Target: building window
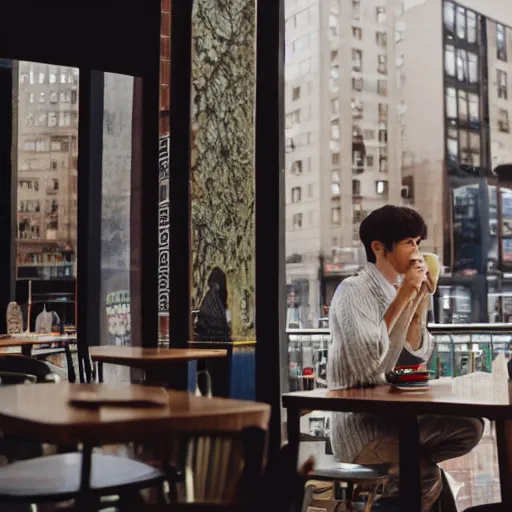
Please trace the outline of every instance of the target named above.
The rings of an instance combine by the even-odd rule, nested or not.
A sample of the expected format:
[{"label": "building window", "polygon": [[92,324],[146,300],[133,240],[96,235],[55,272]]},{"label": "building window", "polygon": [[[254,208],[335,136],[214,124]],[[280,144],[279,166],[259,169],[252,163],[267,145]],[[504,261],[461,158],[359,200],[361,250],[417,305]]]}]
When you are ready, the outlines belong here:
[{"label": "building window", "polygon": [[367,155],[366,158],[366,163],[368,167],[373,167],[374,163],[374,156],[372,155]]},{"label": "building window", "polygon": [[292,203],[296,203],[301,201],[301,188],[299,187],[293,187],[291,191],[292,196],[291,197]]},{"label": "building window", "polygon": [[361,184],[360,180],[355,179],[353,180],[352,181],[352,195],[359,196],[361,195]]},{"label": "building window", "polygon": [[363,79],[361,78],[352,78],[352,89],[359,92],[363,91]]},{"label": "building window", "polygon": [[332,224],[340,224],[341,220],[341,207],[335,207],[331,209],[331,220]]},{"label": "building window", "polygon": [[499,109],[498,112],[498,123],[499,131],[509,133],[510,129],[509,124],[509,119],[508,110],[504,109]]},{"label": "building window", "polygon": [[378,80],[377,88],[378,92],[379,95],[383,96],[387,96],[387,84],[386,80]]},{"label": "building window", "polygon": [[331,101],[331,117],[336,117],[336,119],[339,115],[339,99],[337,98],[333,98]]},{"label": "building window", "polygon": [[338,121],[333,121],[331,124],[331,140],[339,140],[340,138],[340,127]]},{"label": "building window", "polygon": [[479,123],[480,119],[479,102],[479,95],[472,93],[468,93],[468,103],[469,119],[470,123]]},{"label": "building window", "polygon": [[298,87],[293,87],[292,92],[292,100],[294,101],[299,99],[301,94],[301,90],[300,86],[296,86]]},{"label": "building window", "polygon": [[332,152],[331,156],[332,164],[333,165],[340,165],[340,152]]},{"label": "building window", "polygon": [[296,124],[300,124],[300,109],[298,109],[286,115],[286,128],[289,129],[296,125]]},{"label": "building window", "polygon": [[469,82],[474,84],[478,82],[478,57],[477,55],[470,52],[467,53],[468,61],[468,68]]},{"label": "building window", "polygon": [[297,175],[301,175],[303,171],[303,164],[302,160],[297,160],[292,163],[291,170],[292,174]]},{"label": "building window", "polygon": [[39,101],[40,103],[44,103],[45,101],[45,93],[43,92],[40,93]]},{"label": "building window", "polygon": [[387,72],[387,56],[383,54],[379,54],[381,55],[378,55],[378,72],[384,74],[388,73]]},{"label": "building window", "polygon": [[382,24],[386,23],[386,8],[384,7],[377,7],[376,10],[376,17],[377,23]]},{"label": "building window", "polygon": [[34,101],[34,93],[29,93],[29,103],[33,103]]},{"label": "building window", "polygon": [[53,91],[51,92],[49,97],[50,103],[54,104],[58,103],[58,96],[57,92]]},{"label": "building window", "polygon": [[472,44],[475,44],[477,41],[477,18],[476,13],[468,10],[467,13],[467,41]]},{"label": "building window", "polygon": [[448,118],[457,118],[457,102],[455,88],[446,88],[446,114]]},{"label": "building window", "polygon": [[496,26],[496,32],[497,54],[497,58],[501,60],[505,61],[507,60],[506,43],[506,37],[505,39],[506,31],[504,25],[498,24]]},{"label": "building window", "polygon": [[387,143],[387,129],[379,129],[379,143]]},{"label": "building window", "polygon": [[378,31],[377,33],[376,31],[376,43],[381,46],[384,47],[388,46],[387,45],[387,33]]},{"label": "building window", "polygon": [[302,228],[303,222],[303,213],[293,214],[292,221],[293,229],[298,229]]},{"label": "building window", "polygon": [[363,132],[365,141],[366,140],[374,140],[375,136],[375,131],[370,129],[365,129]]},{"label": "building window", "polygon": [[385,173],[389,172],[388,171],[388,167],[387,152],[386,148],[380,148],[379,157],[379,171]]},{"label": "building window", "polygon": [[376,181],[376,193],[379,195],[387,195],[388,193],[388,181],[386,180],[380,180]]},{"label": "building window", "polygon": [[468,114],[467,95],[466,91],[459,90],[458,93],[458,117],[461,122],[467,122],[468,120]]},{"label": "building window", "polygon": [[352,49],[352,68],[354,71],[361,72],[362,70],[362,50]]},{"label": "building window", "polygon": [[497,76],[498,98],[507,99],[508,99],[507,84],[507,74],[506,72],[501,70],[497,70]]},{"label": "building window", "polygon": [[456,15],[456,29],[457,37],[461,39],[465,39],[466,37],[466,21],[465,10],[463,7],[457,6]]},{"label": "building window", "polygon": [[456,67],[457,69],[457,80],[460,82],[468,82],[469,78],[467,59],[467,53],[465,50],[457,49]]},{"label": "building window", "polygon": [[446,28],[449,32],[453,32],[454,31],[455,19],[455,7],[453,3],[445,1],[444,6],[444,23]]},{"label": "building window", "polygon": [[360,40],[362,39],[362,29],[358,27],[352,27],[352,34],[355,39]]},{"label": "building window", "polygon": [[363,117],[364,103],[360,100],[358,100],[352,99],[351,103],[352,111],[352,115],[353,119],[362,119]]},{"label": "building window", "polygon": [[56,127],[57,125],[57,113],[55,112],[49,112],[48,115],[48,127]]},{"label": "building window", "polygon": [[332,192],[332,197],[336,197],[340,196],[341,191],[339,182],[333,182],[331,186]]},{"label": "building window", "polygon": [[445,50],[445,71],[447,75],[454,77],[455,75],[455,51],[454,46],[450,45],[446,45]]},{"label": "building window", "polygon": [[355,168],[363,168],[364,166],[364,156],[363,152],[358,150],[354,150],[352,153],[352,163]]},{"label": "building window", "polygon": [[359,20],[360,18],[360,0],[352,0],[352,18],[355,20]]},{"label": "building window", "polygon": [[379,122],[387,122],[388,118],[388,105],[383,103],[379,103],[378,110],[379,118]]},{"label": "building window", "polygon": [[39,83],[40,84],[44,84],[45,79],[45,75],[44,72],[40,72],[38,75],[39,81],[38,79]]}]

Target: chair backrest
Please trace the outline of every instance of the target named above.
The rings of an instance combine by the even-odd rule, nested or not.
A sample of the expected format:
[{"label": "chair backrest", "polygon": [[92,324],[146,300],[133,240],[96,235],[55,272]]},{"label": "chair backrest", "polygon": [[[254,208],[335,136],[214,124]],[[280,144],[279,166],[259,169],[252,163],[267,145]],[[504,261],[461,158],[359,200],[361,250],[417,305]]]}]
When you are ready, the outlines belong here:
[{"label": "chair backrest", "polygon": [[261,479],[265,462],[267,431],[257,427],[251,427],[237,433],[229,432],[206,433],[199,435],[182,435],[174,437],[169,446],[165,462],[169,469],[170,480],[177,482],[176,492],[176,500],[187,502],[230,503],[246,502],[255,492],[255,485]]}]

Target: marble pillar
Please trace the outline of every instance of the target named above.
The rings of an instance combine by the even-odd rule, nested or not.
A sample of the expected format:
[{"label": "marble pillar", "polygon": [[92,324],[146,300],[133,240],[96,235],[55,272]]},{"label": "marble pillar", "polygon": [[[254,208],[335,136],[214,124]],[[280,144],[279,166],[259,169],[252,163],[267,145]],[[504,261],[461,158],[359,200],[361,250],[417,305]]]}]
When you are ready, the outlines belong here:
[{"label": "marble pillar", "polygon": [[256,57],[255,51],[256,25],[255,0],[220,1],[216,0],[195,0],[193,13],[192,72],[191,239],[192,261],[192,303],[195,339],[205,341],[234,341],[255,340],[254,314],[255,282],[255,186],[254,141]]}]

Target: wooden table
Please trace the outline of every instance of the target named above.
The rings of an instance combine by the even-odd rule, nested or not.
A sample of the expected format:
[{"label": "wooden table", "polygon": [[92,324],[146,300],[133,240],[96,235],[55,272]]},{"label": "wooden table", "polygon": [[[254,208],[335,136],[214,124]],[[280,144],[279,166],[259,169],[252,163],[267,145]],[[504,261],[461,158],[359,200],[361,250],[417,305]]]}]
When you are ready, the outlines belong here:
[{"label": "wooden table", "polygon": [[123,346],[96,346],[89,349],[90,356],[93,362],[98,362],[98,378],[99,382],[103,382],[103,363],[108,363],[121,365],[138,368],[144,370],[148,380],[158,379],[166,376],[169,370],[169,365],[180,362],[185,362],[203,359],[226,357],[228,351],[220,349],[200,349],[160,348],[147,348]]},{"label": "wooden table", "polygon": [[[82,482],[89,481],[92,447],[107,444],[125,443],[135,441],[142,443],[166,438],[173,433],[196,432],[209,434],[213,432],[236,433],[250,427],[257,427],[267,430],[271,407],[261,403],[226,399],[197,397],[189,393],[139,385],[117,386],[60,383],[51,386],[37,385],[24,385],[0,387],[0,429],[7,434],[14,434],[36,440],[61,445],[84,443],[84,453],[82,465]],[[163,407],[104,406],[94,409],[69,405],[69,400],[84,392],[95,392],[103,399],[156,399],[165,403]]]},{"label": "wooden table", "polygon": [[[28,357],[33,357],[32,350],[34,346],[39,346],[53,344],[57,344],[64,349],[65,353],[68,370],[68,378],[69,382],[74,383],[76,380],[76,375],[69,345],[71,343],[75,343],[77,339],[76,335],[44,335],[26,334],[28,335],[16,336],[0,336],[0,349],[4,348],[21,347],[21,353]],[[0,356],[3,354],[0,351]]]},{"label": "wooden table", "polygon": [[429,414],[471,417],[485,417],[496,422],[496,428],[502,500],[506,510],[512,510],[512,491],[511,468],[507,459],[507,432],[504,424],[512,419],[512,408],[506,381],[499,383],[486,378],[480,381],[481,375],[474,374],[467,377],[431,381],[431,390],[424,392],[400,392],[388,385],[379,386],[374,388],[333,391],[319,390],[291,393],[283,395],[283,406],[287,408],[288,438],[293,449],[298,451],[300,432],[300,416],[302,410],[316,410],[367,413],[395,418],[400,421],[400,494],[402,510],[409,512],[421,512],[419,454],[419,429],[417,419],[419,415]]}]

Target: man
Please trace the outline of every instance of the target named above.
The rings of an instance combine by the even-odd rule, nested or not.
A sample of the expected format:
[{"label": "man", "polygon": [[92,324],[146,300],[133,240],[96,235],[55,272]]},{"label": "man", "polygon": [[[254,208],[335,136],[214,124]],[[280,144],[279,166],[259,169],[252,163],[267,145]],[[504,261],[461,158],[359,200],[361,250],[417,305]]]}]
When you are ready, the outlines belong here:
[{"label": "man", "polygon": [[[384,382],[384,374],[394,368],[402,353],[427,361],[432,351],[431,337],[426,328],[426,322],[431,286],[425,263],[419,252],[420,243],[426,236],[426,225],[421,216],[412,209],[388,205],[372,212],[360,225],[360,237],[365,249],[368,262],[358,275],[345,279],[336,290],[330,309],[330,324],[332,340],[329,350],[327,374],[329,389],[338,389],[374,385]],[[421,416],[419,420],[420,434],[423,511],[429,511],[443,490],[442,475],[437,463],[466,454],[480,441],[483,431],[483,421],[479,419],[435,416]],[[334,413],[331,430],[332,444],[335,455],[340,461],[366,464],[386,462],[397,468],[399,457],[398,429],[392,418],[384,418],[354,413]],[[445,486],[443,502],[455,503],[448,486]]]}]

